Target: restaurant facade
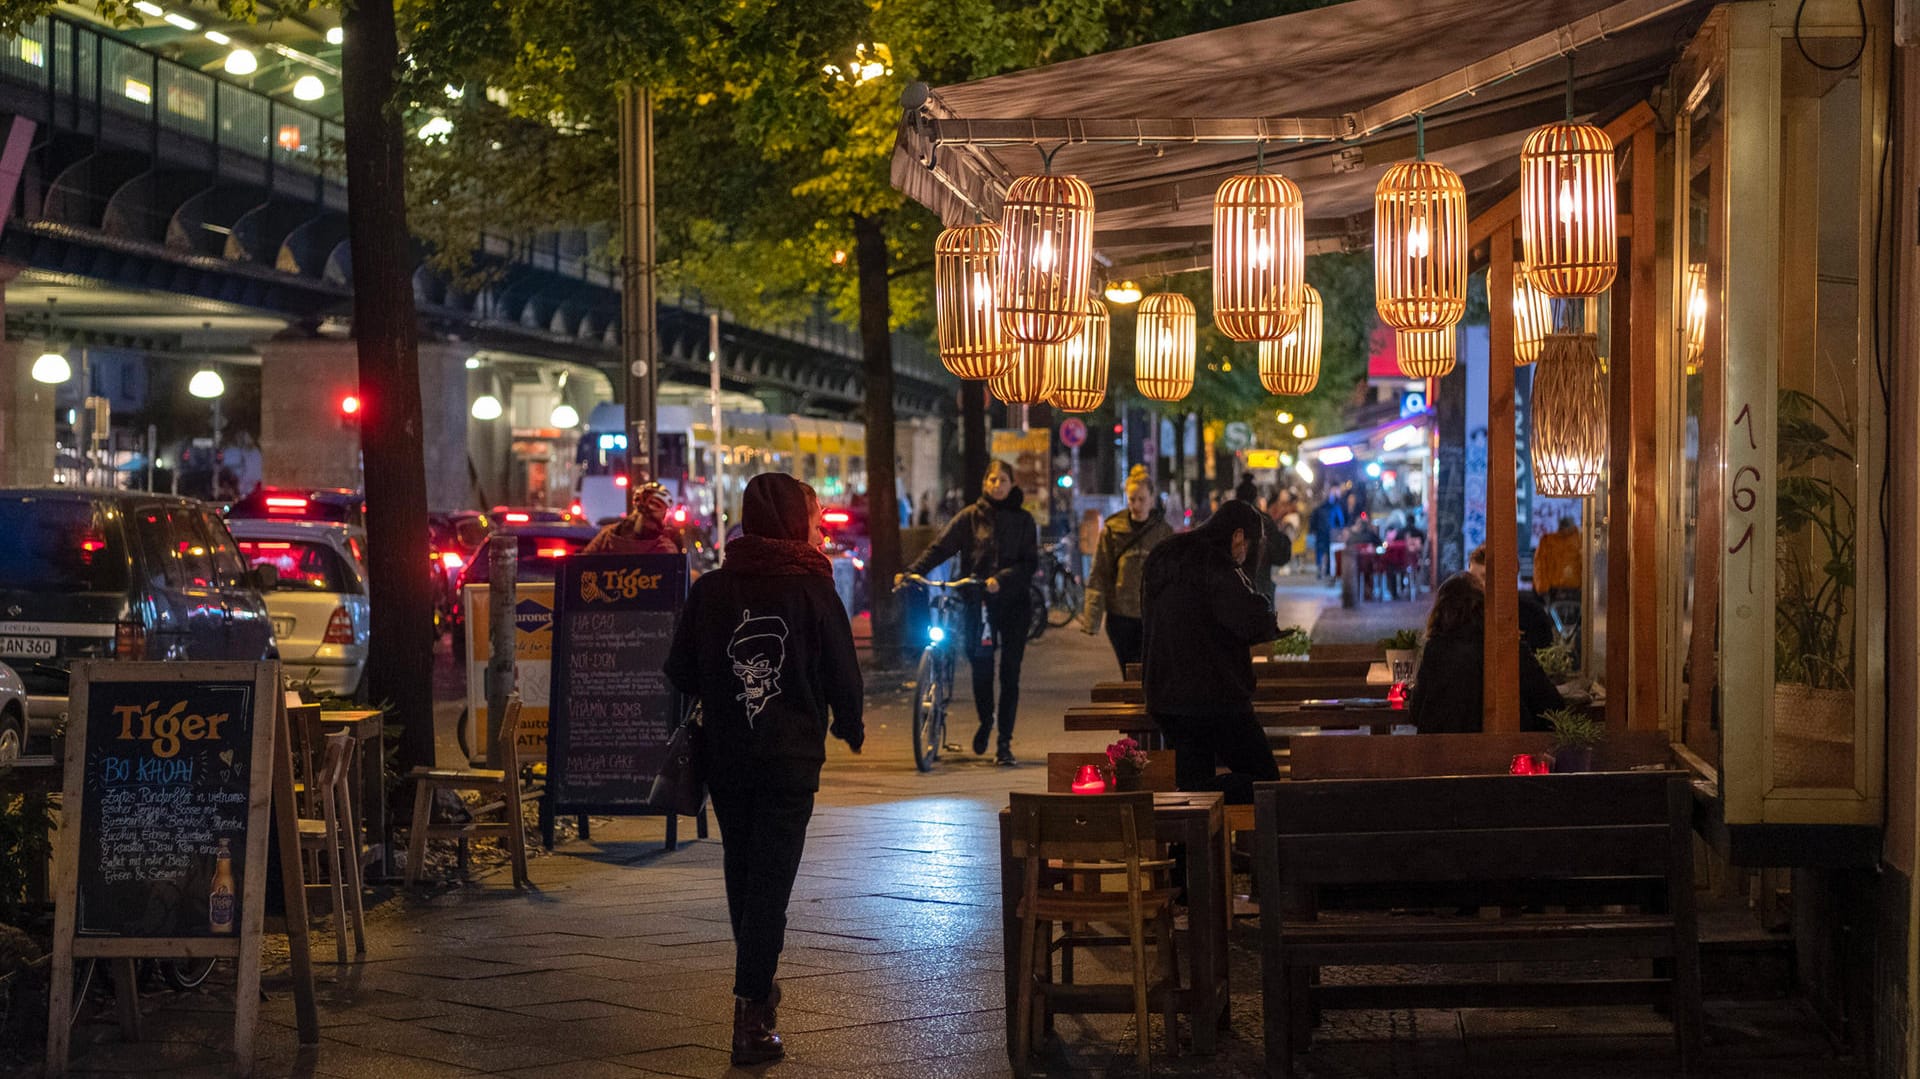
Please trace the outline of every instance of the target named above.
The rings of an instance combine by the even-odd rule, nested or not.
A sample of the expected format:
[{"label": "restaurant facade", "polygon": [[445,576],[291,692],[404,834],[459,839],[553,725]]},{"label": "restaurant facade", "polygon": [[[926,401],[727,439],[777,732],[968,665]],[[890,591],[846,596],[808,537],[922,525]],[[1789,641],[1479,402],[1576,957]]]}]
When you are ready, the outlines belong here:
[{"label": "restaurant facade", "polygon": [[[1521,150],[1530,132],[1566,119],[1604,130],[1612,146],[1615,245],[1609,285],[1583,303],[1555,307],[1559,329],[1591,333],[1605,374],[1587,434],[1605,450],[1584,505],[1586,672],[1604,687],[1609,726],[1665,732],[1693,779],[1700,883],[1724,897],[1744,892],[1757,915],[1791,927],[1795,982],[1841,1045],[1887,1076],[1920,1076],[1920,894],[1915,888],[1920,750],[1920,291],[1920,3],[1841,0],[1721,3],[1579,0],[1488,5],[1457,0],[1359,1],[964,84],[910,90],[894,158],[895,185],[954,226],[997,217],[1012,180],[1046,170],[1083,179],[1094,193],[1094,275],[1205,289],[1213,193],[1229,176],[1267,170],[1288,176],[1303,193],[1306,253],[1372,247],[1376,186],[1394,163],[1422,157],[1449,166],[1466,186],[1468,270],[1483,277],[1492,321],[1484,346],[1496,362],[1517,354],[1516,280],[1523,280]],[[1484,390],[1487,431],[1488,642],[1514,639],[1522,537],[1516,534],[1514,423],[1514,363],[1490,362]],[[1517,693],[1489,689],[1486,730],[1518,730]],[[1489,684],[1517,686],[1514,649],[1487,648]],[[1433,380],[1436,408],[1467,380]],[[1533,378],[1534,430],[1548,386]]]}]

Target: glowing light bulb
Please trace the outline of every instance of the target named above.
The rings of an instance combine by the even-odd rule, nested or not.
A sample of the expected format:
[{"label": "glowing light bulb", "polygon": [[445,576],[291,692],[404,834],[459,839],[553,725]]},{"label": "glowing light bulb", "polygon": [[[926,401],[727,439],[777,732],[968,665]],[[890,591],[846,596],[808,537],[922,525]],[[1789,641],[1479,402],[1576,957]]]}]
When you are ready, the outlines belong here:
[{"label": "glowing light bulb", "polygon": [[190,394],[201,399],[212,399],[224,395],[224,382],[218,373],[209,368],[203,368],[191,377],[188,387]]},{"label": "glowing light bulb", "polygon": [[256,56],[251,50],[243,48],[235,48],[229,53],[224,62],[224,70],[229,74],[237,76],[246,76],[254,73],[258,67],[258,61]]},{"label": "glowing light bulb", "polygon": [[1273,244],[1268,236],[1260,234],[1253,239],[1249,252],[1249,262],[1253,266],[1265,269],[1271,266],[1273,259]]},{"label": "glowing light bulb", "polygon": [[470,409],[474,418],[485,421],[497,420],[503,413],[503,408],[499,399],[491,394],[484,394],[477,398]]},{"label": "glowing light bulb", "polygon": [[317,76],[311,75],[303,75],[295,83],[292,90],[294,98],[304,101],[320,100],[325,94],[325,86]]},{"label": "glowing light bulb", "polygon": [[1425,258],[1430,254],[1431,236],[1425,213],[1416,210],[1409,223],[1406,242],[1406,252],[1410,258]]},{"label": "glowing light bulb", "polygon": [[340,27],[332,27],[327,30],[325,36],[326,42],[330,45],[341,45],[344,41],[344,30]]},{"label": "glowing light bulb", "polygon": [[1579,219],[1579,208],[1578,203],[1574,196],[1571,180],[1562,180],[1560,185],[1557,203],[1558,218],[1563,225],[1570,225]]},{"label": "glowing light bulb", "polygon": [[974,307],[976,311],[984,311],[989,307],[992,301],[992,282],[988,274],[983,271],[976,271],[973,277],[971,292]]},{"label": "glowing light bulb", "polygon": [[1159,331],[1158,340],[1158,347],[1161,352],[1165,353],[1169,353],[1173,350],[1174,340],[1171,330],[1163,329]]},{"label": "glowing light bulb", "polygon": [[577,427],[581,421],[576,409],[569,404],[562,403],[553,409],[550,418],[551,426],[562,429],[571,429]]},{"label": "glowing light bulb", "polygon": [[31,371],[32,376],[36,381],[46,384],[60,384],[66,382],[72,376],[71,367],[64,355],[50,350],[40,355],[35,361]]},{"label": "glowing light bulb", "polygon": [[1053,234],[1049,229],[1042,232],[1039,244],[1036,247],[1033,259],[1034,268],[1041,273],[1049,273],[1053,272],[1055,257]]}]

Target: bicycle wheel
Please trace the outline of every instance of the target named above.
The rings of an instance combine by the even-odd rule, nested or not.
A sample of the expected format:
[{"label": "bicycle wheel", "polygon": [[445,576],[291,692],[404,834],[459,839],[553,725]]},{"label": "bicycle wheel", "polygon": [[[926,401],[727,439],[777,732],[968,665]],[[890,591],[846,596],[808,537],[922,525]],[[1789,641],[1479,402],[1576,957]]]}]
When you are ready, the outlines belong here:
[{"label": "bicycle wheel", "polygon": [[946,703],[939,671],[939,659],[937,649],[930,647],[924,650],[917,669],[911,728],[914,758],[917,769],[922,772],[929,772],[940,754]]},{"label": "bicycle wheel", "polygon": [[1046,614],[1048,625],[1054,628],[1064,627],[1071,623],[1078,614],[1080,605],[1078,585],[1064,568],[1056,567],[1049,576],[1048,592],[1051,598]]},{"label": "bicycle wheel", "polygon": [[1030,587],[1030,603],[1032,612],[1029,641],[1038,641],[1048,627],[1048,602],[1044,591],[1037,583]]}]

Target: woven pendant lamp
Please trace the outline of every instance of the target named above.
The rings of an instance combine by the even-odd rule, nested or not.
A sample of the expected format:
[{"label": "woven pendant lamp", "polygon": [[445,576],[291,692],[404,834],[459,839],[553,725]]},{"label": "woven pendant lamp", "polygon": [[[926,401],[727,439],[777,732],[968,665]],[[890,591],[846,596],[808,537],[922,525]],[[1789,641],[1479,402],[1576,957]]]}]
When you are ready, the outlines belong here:
[{"label": "woven pendant lamp", "polygon": [[1278,341],[1262,341],[1259,345],[1259,372],[1263,387],[1270,393],[1280,395],[1301,395],[1311,392],[1317,384],[1320,372],[1323,319],[1321,296],[1313,286],[1305,285],[1302,317],[1298,325]]},{"label": "woven pendant lamp", "polygon": [[1534,130],[1523,144],[1520,173],[1522,250],[1535,286],[1553,298],[1590,297],[1606,291],[1614,281],[1617,265],[1617,202],[1613,140],[1602,130],[1588,124],[1561,121]]},{"label": "woven pendant lamp", "polygon": [[1465,312],[1467,281],[1467,214],[1464,184],[1458,175],[1439,163],[1419,160],[1397,163],[1389,169],[1376,188],[1375,211],[1376,308],[1383,322],[1397,330],[1439,330],[1456,324]]},{"label": "woven pendant lamp", "polygon": [[1442,378],[1452,371],[1456,362],[1456,330],[1452,327],[1439,330],[1397,331],[1395,336],[1397,362],[1402,373],[1408,378]]},{"label": "woven pendant lamp", "polygon": [[1001,227],[1003,236],[997,290],[1003,326],[1015,341],[1032,344],[1062,343],[1079,330],[1087,312],[1086,302],[1091,281],[1092,243],[1094,202],[1091,188],[1075,176],[1025,176],[1013,181],[1004,200]]},{"label": "woven pendant lamp", "polygon": [[939,356],[946,369],[959,378],[977,380],[997,375],[1012,362],[1012,352],[1003,333],[994,287],[1001,246],[1001,227],[991,222],[945,229],[936,240],[934,266]]},{"label": "woven pendant lamp", "polygon": [[1006,370],[988,380],[988,387],[996,398],[1008,404],[1031,404],[1045,402],[1051,392],[1054,363],[1051,354],[1062,346],[1020,343],[1013,348],[1013,361]]},{"label": "woven pendant lamp", "polygon": [[1548,335],[1534,373],[1531,451],[1536,492],[1547,497],[1585,497],[1594,494],[1605,468],[1607,441],[1606,386],[1595,335],[1583,333],[1556,333]]},{"label": "woven pendant lamp", "polygon": [[1686,276],[1686,305],[1684,313],[1685,353],[1685,370],[1687,374],[1696,373],[1701,359],[1705,352],[1708,308],[1706,284],[1706,267],[1704,263],[1691,263]]},{"label": "woven pendant lamp", "polygon": [[1145,297],[1138,306],[1136,317],[1135,373],[1137,387],[1142,396],[1154,401],[1171,402],[1181,400],[1193,389],[1195,375],[1196,313],[1192,300],[1179,293],[1157,293]]},{"label": "woven pendant lamp", "polygon": [[1547,295],[1532,285],[1528,269],[1523,263],[1514,267],[1513,284],[1514,334],[1513,338],[1514,366],[1526,366],[1537,360],[1545,338],[1554,329],[1551,302]]},{"label": "woven pendant lamp", "polygon": [[1223,334],[1236,341],[1276,341],[1294,328],[1301,315],[1304,263],[1304,209],[1299,187],[1281,175],[1258,173],[1229,177],[1216,192],[1213,205],[1212,275],[1215,324]]},{"label": "woven pendant lamp", "polygon": [[1098,407],[1106,395],[1109,374],[1110,320],[1105,304],[1098,300],[1089,299],[1090,310],[1082,331],[1062,345],[1049,347],[1052,367],[1049,380],[1052,388],[1046,402],[1066,412],[1086,412]]}]

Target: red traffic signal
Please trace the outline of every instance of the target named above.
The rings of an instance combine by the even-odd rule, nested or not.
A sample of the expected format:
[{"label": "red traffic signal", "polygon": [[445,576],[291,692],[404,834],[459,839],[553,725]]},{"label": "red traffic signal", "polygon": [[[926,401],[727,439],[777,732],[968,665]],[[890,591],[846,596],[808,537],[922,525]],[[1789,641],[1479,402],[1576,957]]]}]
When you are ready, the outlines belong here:
[{"label": "red traffic signal", "polygon": [[339,409],[342,415],[348,417],[353,417],[359,414],[361,407],[361,400],[355,395],[349,394],[342,397],[339,403]]}]

